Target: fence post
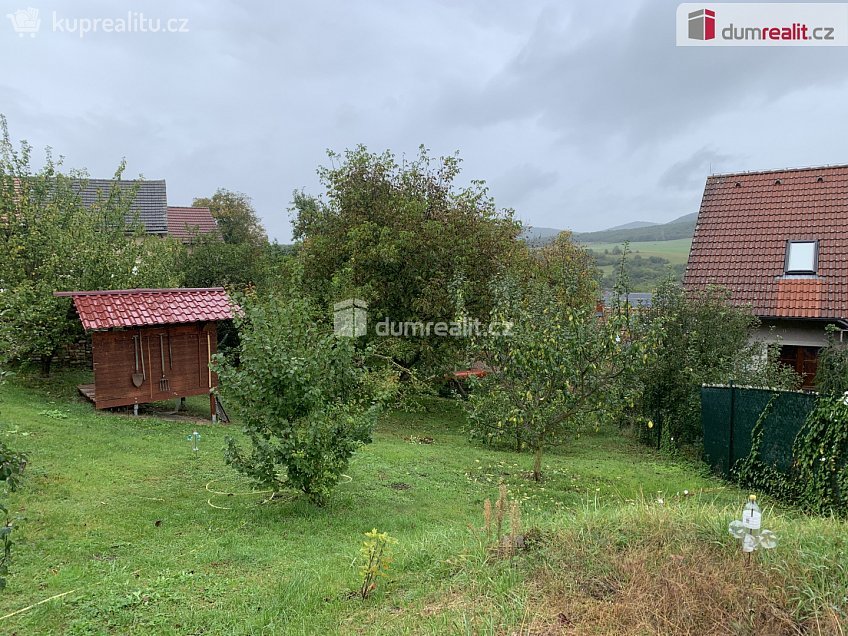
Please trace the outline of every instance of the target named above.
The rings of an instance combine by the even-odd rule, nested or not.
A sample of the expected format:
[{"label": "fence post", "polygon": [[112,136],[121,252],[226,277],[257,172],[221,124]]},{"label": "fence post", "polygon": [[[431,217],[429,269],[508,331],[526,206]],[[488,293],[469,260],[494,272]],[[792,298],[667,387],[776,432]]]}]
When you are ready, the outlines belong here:
[{"label": "fence post", "polygon": [[728,448],[728,462],[727,475],[730,476],[734,461],[734,438],[735,416],[735,393],[736,391],[733,380],[730,380],[728,385],[730,389],[730,410],[729,425],[728,429],[729,433]]}]

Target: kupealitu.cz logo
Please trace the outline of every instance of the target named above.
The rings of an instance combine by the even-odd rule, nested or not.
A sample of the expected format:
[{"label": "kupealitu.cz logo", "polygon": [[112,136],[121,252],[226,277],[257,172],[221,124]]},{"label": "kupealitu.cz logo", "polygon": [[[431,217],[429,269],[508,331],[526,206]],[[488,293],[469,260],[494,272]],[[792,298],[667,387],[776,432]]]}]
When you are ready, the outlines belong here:
[{"label": "kupealitu.cz logo", "polygon": [[683,3],[677,8],[677,46],[848,46],[848,3],[714,3],[710,5]]},{"label": "kupealitu.cz logo", "polygon": [[21,39],[26,35],[34,38],[40,29],[41,23],[39,16],[39,10],[31,7],[24,9],[19,9],[5,16],[11,21],[14,32],[15,31]]},{"label": "kupealitu.cz logo", "polygon": [[[115,16],[95,16],[69,17],[61,15],[56,11],[51,11],[45,30],[60,33],[72,34],[82,38],[98,33],[117,34],[149,34],[162,33],[169,34],[189,32],[189,19],[184,17],[152,17],[136,11],[129,11],[124,14]],[[15,33],[21,38],[28,36],[33,39],[41,30],[42,22],[37,8],[29,7],[6,14]]]}]

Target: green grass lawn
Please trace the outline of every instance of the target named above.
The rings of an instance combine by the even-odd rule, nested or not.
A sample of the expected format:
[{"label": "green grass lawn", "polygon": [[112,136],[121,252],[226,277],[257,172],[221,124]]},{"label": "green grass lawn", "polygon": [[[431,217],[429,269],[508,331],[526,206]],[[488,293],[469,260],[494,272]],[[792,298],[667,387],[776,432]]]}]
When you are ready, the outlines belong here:
[{"label": "green grass lawn", "polygon": [[[222,463],[224,436],[240,434],[237,426],[214,426],[98,412],[75,396],[73,385],[82,376],[64,373],[50,383],[16,378],[0,389],[0,433],[10,446],[27,452],[30,460],[22,488],[10,497],[10,509],[19,517],[11,578],[0,598],[1,617],[58,594],[69,593],[0,621],[1,634],[420,634],[613,633],[604,624],[633,625],[614,633],[686,633],[675,627],[660,628],[669,614],[651,620],[653,601],[624,612],[640,594],[659,594],[667,601],[677,588],[644,589],[640,581],[702,582],[704,599],[723,598],[713,587],[741,585],[748,571],[725,528],[744,499],[741,492],[706,475],[698,466],[661,457],[612,431],[585,433],[545,459],[546,480],[539,485],[527,480],[530,456],[484,448],[467,441],[462,415],[454,402],[433,399],[421,413],[390,413],[381,420],[372,443],[355,456],[346,478],[323,509],[292,495],[270,502]],[[761,556],[762,580],[780,587],[762,602],[793,625],[841,620],[848,595],[844,527],[839,521],[809,519],[767,507],[765,524],[781,534],[781,548]],[[480,531],[484,499],[496,497],[500,480],[522,504],[523,528],[539,528],[534,548],[512,559],[494,557]],[[390,575],[367,601],[350,597],[358,582],[356,559],[364,533],[375,527],[399,539]],[[695,614],[713,620],[734,609],[729,602]],[[186,438],[196,428],[202,435],[196,457]],[[752,593],[739,595],[739,604],[760,598],[759,582]],[[739,621],[753,620],[743,606]],[[784,633],[740,630],[719,633]]]},{"label": "green grass lawn", "polygon": [[[631,242],[629,246],[631,255],[640,254],[644,259],[655,255],[669,260],[671,264],[686,264],[692,241],[691,238],[664,241]],[[616,247],[622,248],[624,244],[610,243],[586,243],[586,247],[598,253],[603,253],[605,249],[611,252]]]}]

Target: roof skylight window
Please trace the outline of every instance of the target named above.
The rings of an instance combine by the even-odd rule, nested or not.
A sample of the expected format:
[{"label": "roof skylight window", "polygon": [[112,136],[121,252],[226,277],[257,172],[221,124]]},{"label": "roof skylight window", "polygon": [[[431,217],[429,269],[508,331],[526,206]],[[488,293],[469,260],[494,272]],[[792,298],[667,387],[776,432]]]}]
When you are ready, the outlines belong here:
[{"label": "roof skylight window", "polygon": [[818,241],[788,241],[785,263],[785,274],[817,274]]}]

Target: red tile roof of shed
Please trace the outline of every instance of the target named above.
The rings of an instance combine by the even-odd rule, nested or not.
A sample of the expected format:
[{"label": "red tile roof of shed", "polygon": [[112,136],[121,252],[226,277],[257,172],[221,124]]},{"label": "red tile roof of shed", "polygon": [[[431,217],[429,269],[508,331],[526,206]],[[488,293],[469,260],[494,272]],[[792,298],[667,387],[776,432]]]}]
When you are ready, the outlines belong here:
[{"label": "red tile roof of shed", "polygon": [[[734,304],[751,304],[755,314],[761,317],[816,318],[848,319],[848,166],[824,167],[709,176],[707,180],[683,284],[688,289],[701,289],[710,284],[720,285],[730,290]],[[815,240],[819,242],[817,276],[809,278],[787,277],[784,272],[787,241]]]},{"label": "red tile roof of shed", "polygon": [[55,296],[70,296],[86,331],[120,328],[226,320],[233,318],[233,307],[224,288],[199,288],[195,289],[145,289],[67,292],[55,292]]},{"label": "red tile roof of shed", "polygon": [[198,234],[218,233],[217,224],[209,208],[201,207],[184,207],[168,206],[167,211],[168,235],[172,236],[185,243],[191,241]]}]

